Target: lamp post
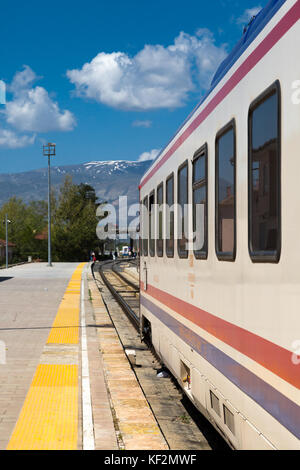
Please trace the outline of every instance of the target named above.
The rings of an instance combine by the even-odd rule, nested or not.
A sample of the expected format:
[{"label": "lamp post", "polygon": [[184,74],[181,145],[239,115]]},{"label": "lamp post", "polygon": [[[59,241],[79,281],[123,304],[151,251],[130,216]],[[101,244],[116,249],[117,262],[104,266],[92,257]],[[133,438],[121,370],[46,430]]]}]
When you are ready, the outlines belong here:
[{"label": "lamp post", "polygon": [[51,250],[51,188],[50,167],[50,157],[56,155],[56,144],[52,143],[48,143],[47,145],[43,145],[43,155],[48,157],[48,266],[52,267]]},{"label": "lamp post", "polygon": [[8,215],[6,214],[5,214],[5,223],[6,239],[6,269],[8,269],[8,224],[12,222],[8,219]]}]

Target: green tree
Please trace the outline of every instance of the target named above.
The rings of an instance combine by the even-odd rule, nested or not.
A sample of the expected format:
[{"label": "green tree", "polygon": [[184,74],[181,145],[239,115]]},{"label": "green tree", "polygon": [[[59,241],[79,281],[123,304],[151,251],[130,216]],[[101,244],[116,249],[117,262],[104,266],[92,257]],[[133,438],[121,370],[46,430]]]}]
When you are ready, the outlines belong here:
[{"label": "green tree", "polygon": [[[95,231],[98,223],[96,215],[98,204],[94,188],[86,184],[73,184],[71,176],[67,176],[60,189],[58,197],[52,192],[51,197],[52,221],[52,252],[54,261],[84,261],[89,259],[90,250],[94,251],[101,246]],[[11,222],[9,226],[9,241],[14,243],[14,261],[27,260],[27,256],[47,260],[48,242],[48,205],[46,201],[33,201],[26,205],[20,198],[13,197],[0,208],[0,238],[5,239],[5,213]]]},{"label": "green tree", "polygon": [[96,215],[97,205],[97,199],[94,188],[89,185],[84,184],[74,185],[71,177],[67,176],[63,184],[60,189],[60,193],[58,197],[56,209],[53,215],[52,240],[53,259],[57,261],[83,261],[88,260],[90,251],[95,249],[98,245],[98,240],[96,234],[96,228],[98,221]]},{"label": "green tree", "polygon": [[12,197],[9,201],[2,206],[0,210],[0,238],[5,239],[5,215],[7,215],[10,222],[8,226],[8,238],[15,246],[13,251],[14,253],[14,259],[18,261],[26,260],[28,255],[40,256],[39,251],[44,251],[44,248],[35,237],[45,226],[45,216],[47,209],[47,204],[42,201],[37,202],[33,202],[27,205],[20,198]]}]

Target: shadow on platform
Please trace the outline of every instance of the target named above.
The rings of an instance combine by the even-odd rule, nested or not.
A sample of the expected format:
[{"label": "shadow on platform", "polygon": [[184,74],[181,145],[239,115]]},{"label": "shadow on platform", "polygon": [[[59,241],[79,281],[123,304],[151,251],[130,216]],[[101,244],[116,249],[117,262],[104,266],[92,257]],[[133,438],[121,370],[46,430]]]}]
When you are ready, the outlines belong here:
[{"label": "shadow on platform", "polygon": [[1,277],[0,275],[0,282],[3,282],[9,280],[14,278],[12,277]]}]

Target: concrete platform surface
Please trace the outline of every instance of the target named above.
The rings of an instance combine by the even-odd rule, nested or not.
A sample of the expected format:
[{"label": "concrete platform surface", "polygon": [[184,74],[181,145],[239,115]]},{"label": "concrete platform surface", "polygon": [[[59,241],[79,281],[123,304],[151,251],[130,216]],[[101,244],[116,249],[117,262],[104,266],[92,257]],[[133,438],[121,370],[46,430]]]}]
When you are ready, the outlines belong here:
[{"label": "concrete platform surface", "polygon": [[53,267],[48,267],[46,263],[38,263],[18,266],[0,271],[0,341],[6,357],[0,357],[0,449],[5,449],[15,425],[41,356],[58,309],[69,281],[78,263],[54,263]]},{"label": "concrete platform surface", "polygon": [[168,449],[167,445],[145,398],[111,321],[101,295],[87,263],[56,263],[51,268],[45,263],[23,265],[0,271],[0,450],[67,450]]}]

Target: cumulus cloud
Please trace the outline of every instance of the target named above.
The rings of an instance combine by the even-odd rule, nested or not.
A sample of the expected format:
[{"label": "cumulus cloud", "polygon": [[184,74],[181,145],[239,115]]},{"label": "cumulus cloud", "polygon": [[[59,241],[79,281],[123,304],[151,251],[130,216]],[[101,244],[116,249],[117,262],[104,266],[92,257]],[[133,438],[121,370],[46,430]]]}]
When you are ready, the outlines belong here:
[{"label": "cumulus cloud", "polygon": [[23,70],[21,72],[17,72],[14,76],[12,82],[9,86],[9,91],[17,95],[23,90],[27,89],[31,87],[33,83],[43,77],[38,77],[35,73],[29,66],[25,65]]},{"label": "cumulus cloud", "polygon": [[12,149],[21,148],[33,144],[35,140],[35,135],[31,136],[25,135],[19,135],[14,132],[14,131],[7,129],[1,129],[0,127],[0,146],[3,147]]},{"label": "cumulus cloud", "polygon": [[29,66],[25,66],[23,71],[16,73],[8,90],[14,95],[12,100],[7,102],[5,112],[4,112],[7,123],[16,129],[22,131],[38,132],[59,131],[68,131],[73,129],[75,125],[75,119],[72,113],[67,110],[61,110],[56,102],[51,99],[46,89],[40,86],[33,86],[34,82],[39,79]]},{"label": "cumulus cloud", "polygon": [[1,80],[0,81],[0,105],[4,105],[6,102],[6,87],[5,83]]},{"label": "cumulus cloud", "polygon": [[134,127],[138,127],[149,128],[152,126],[152,121],[148,120],[137,120],[132,123],[133,128]]},{"label": "cumulus cloud", "polygon": [[226,57],[226,45],[217,47],[212,33],[206,29],[200,29],[194,36],[181,32],[172,45],[165,47],[161,45],[147,45],[133,57],[123,52],[117,52],[109,53],[101,52],[89,62],[85,63],[81,69],[68,70],[67,75],[71,83],[75,85],[75,95],[91,99],[103,104],[119,109],[130,110],[144,110],[164,108],[172,109],[184,105],[190,92],[208,88],[213,74],[219,64]]},{"label": "cumulus cloud", "polygon": [[236,19],[236,23],[239,24],[245,25],[249,23],[251,19],[259,13],[262,8],[261,6],[257,6],[249,9],[246,9],[242,15]]},{"label": "cumulus cloud", "polygon": [[139,162],[150,161],[155,159],[160,152],[160,149],[154,149],[149,152],[145,152],[140,155],[138,159]]}]

